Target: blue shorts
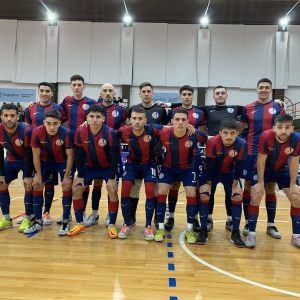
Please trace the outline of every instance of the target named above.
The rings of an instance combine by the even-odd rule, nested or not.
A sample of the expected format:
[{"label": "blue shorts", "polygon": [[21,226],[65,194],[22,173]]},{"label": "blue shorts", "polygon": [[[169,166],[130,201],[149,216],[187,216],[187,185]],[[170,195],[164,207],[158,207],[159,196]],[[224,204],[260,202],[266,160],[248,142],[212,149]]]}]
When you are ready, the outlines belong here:
[{"label": "blue shorts", "polygon": [[[109,179],[110,172],[111,170],[109,167],[107,168],[94,167],[84,166],[84,185],[91,185],[92,181],[95,179],[101,179],[106,181],[106,183]],[[114,179],[117,180],[119,179],[118,175],[117,178]]]},{"label": "blue shorts", "polygon": [[156,182],[157,180],[157,165],[153,163],[153,164],[142,165],[140,164],[132,163],[130,164],[126,164],[125,166],[125,170],[123,174],[123,180],[128,180],[133,181],[138,178],[142,177],[144,180],[144,182]]},{"label": "blue shorts", "polygon": [[[60,163],[55,163],[51,162],[51,163],[41,161],[42,181],[44,183],[48,183],[52,182],[53,178],[53,176],[56,176],[58,182],[58,172],[60,175],[61,182],[63,179],[65,174],[66,168],[66,162]],[[71,176],[73,176],[73,171],[71,171]]]},{"label": "blue shorts", "polygon": [[[264,180],[265,184],[268,183],[273,182],[277,183],[278,186],[281,191],[284,188],[289,188],[290,186],[290,171],[288,166],[286,166],[286,167],[279,171],[277,171],[271,170],[266,168],[265,171],[264,176]],[[299,184],[298,179],[296,181],[297,184]]]},{"label": "blue shorts", "polygon": [[243,178],[246,180],[250,181],[253,186],[257,181],[257,169],[256,167],[257,155],[248,155],[243,172]]},{"label": "blue shorts", "polygon": [[49,174],[49,177],[47,179],[46,184],[49,184],[54,186],[58,185],[58,172],[54,171],[56,172],[54,172],[51,174]]},{"label": "blue shorts", "polygon": [[159,175],[159,183],[163,183],[171,185],[174,182],[182,182],[184,187],[185,186],[196,186],[197,181],[197,177],[195,168],[182,169],[176,168],[167,168],[162,166],[161,171]]},{"label": "blue shorts", "polygon": [[20,170],[21,171],[23,172],[23,180],[25,177],[26,167],[26,163],[23,161],[13,161],[15,162],[5,160],[4,162],[5,176],[5,183],[8,184],[12,182],[14,180],[18,178],[18,174]]}]

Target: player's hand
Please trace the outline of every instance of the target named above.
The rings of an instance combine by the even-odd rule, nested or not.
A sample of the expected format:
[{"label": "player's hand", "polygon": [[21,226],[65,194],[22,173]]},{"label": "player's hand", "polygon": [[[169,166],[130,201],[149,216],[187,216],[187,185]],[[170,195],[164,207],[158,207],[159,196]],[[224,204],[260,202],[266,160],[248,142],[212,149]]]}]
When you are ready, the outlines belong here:
[{"label": "player's hand", "polygon": [[299,196],[300,198],[300,187],[298,185],[294,184],[292,185],[290,185],[290,195],[294,194],[295,195]]},{"label": "player's hand", "polygon": [[32,190],[33,182],[33,178],[31,177],[27,177],[25,178],[24,178],[23,182],[25,189],[25,190],[30,191],[28,190]]},{"label": "player's hand", "polygon": [[39,102],[35,101],[31,101],[33,102],[29,102],[28,107],[31,107],[35,104]]},{"label": "player's hand", "polygon": [[191,124],[188,124],[187,127],[187,135],[190,136],[195,133],[196,129],[195,131],[194,125],[193,127]]},{"label": "player's hand", "polygon": [[77,176],[73,183],[73,187],[80,186],[84,186],[84,178],[78,177]]},{"label": "player's hand", "polygon": [[73,182],[72,178],[69,176],[64,176],[63,181],[61,183],[63,190],[71,190],[72,186],[72,182]]},{"label": "player's hand", "polygon": [[276,99],[273,101],[281,105],[281,106],[285,111],[287,106],[285,102],[280,100],[281,99]]},{"label": "player's hand", "polygon": [[201,186],[200,187],[200,198],[204,200],[209,200],[211,192],[211,185],[206,183],[207,184],[205,184]]},{"label": "player's hand", "polygon": [[156,101],[156,102],[160,107],[167,108],[171,108],[171,103],[164,102],[160,101]]},{"label": "player's hand", "polygon": [[86,127],[87,127],[88,124],[86,120],[85,122],[80,125],[79,128]]},{"label": "player's hand", "polygon": [[37,189],[38,190],[42,189],[42,177],[43,176],[39,175],[36,174],[33,179],[32,184],[33,188]]},{"label": "player's hand", "polygon": [[109,179],[107,182],[107,188],[108,192],[115,193],[118,191],[118,183],[117,181],[113,179]]},{"label": "player's hand", "polygon": [[0,176],[0,184],[5,184],[5,176]]},{"label": "player's hand", "polygon": [[239,185],[241,184],[236,184],[238,185],[233,185],[232,187],[232,191],[231,198],[235,201],[240,201],[242,200],[242,196],[243,190],[241,186]]}]

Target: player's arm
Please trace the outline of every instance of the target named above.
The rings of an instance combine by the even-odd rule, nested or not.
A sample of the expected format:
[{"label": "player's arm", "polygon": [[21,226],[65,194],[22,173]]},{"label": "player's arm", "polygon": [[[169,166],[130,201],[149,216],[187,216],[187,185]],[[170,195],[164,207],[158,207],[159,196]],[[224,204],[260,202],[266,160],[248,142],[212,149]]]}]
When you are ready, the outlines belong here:
[{"label": "player's arm", "polygon": [[234,181],[236,184],[237,185],[238,180],[241,178],[245,163],[247,158],[248,152],[248,150],[247,143],[244,143],[239,152],[235,163],[234,174]]},{"label": "player's arm", "polygon": [[0,184],[3,183],[5,183],[5,178],[4,174],[5,176],[4,161],[4,150],[1,146],[0,148]]},{"label": "player's arm", "polygon": [[32,120],[30,114],[30,113],[28,106],[25,110],[25,123],[29,124],[27,125],[32,125]]},{"label": "player's arm", "polygon": [[40,148],[32,147],[33,161],[33,163],[35,168],[36,174],[33,180],[33,186],[34,186],[38,187],[42,185],[42,176],[41,163],[40,158],[41,150]]},{"label": "player's arm", "polygon": [[68,119],[68,112],[66,107],[65,98],[62,103],[59,104],[60,108],[61,116],[61,122],[63,123],[67,121]]},{"label": "player's arm", "polygon": [[290,163],[290,187],[295,186],[296,184],[297,177],[298,173],[299,161],[299,156],[291,156]]}]

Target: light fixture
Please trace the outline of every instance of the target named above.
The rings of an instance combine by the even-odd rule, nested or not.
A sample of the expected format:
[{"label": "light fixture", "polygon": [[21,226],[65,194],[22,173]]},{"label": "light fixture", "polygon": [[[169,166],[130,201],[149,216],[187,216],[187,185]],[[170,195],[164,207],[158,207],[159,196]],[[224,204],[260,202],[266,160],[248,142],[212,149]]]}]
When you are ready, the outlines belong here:
[{"label": "light fixture", "polygon": [[131,16],[130,15],[126,13],[123,17],[123,22],[125,27],[131,27],[132,25],[132,20],[133,20]]},{"label": "light fixture", "polygon": [[289,22],[289,18],[286,16],[284,17],[279,20],[278,27],[278,31],[287,31],[287,29]]},{"label": "light fixture", "polygon": [[48,25],[51,26],[56,26],[57,24],[57,15],[53,12],[49,10],[47,14],[48,20]]},{"label": "light fixture", "polygon": [[203,29],[207,29],[209,25],[209,19],[207,15],[204,15],[204,16],[200,18],[200,28]]}]

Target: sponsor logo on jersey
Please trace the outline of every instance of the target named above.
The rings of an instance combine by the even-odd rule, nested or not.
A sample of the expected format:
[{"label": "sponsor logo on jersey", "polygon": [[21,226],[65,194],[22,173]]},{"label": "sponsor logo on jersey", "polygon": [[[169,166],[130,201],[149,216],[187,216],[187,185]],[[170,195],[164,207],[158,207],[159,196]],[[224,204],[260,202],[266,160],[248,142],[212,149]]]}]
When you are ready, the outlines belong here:
[{"label": "sponsor logo on jersey", "polygon": [[20,139],[16,139],[15,141],[15,145],[20,146],[24,145],[23,144],[23,141]]},{"label": "sponsor logo on jersey", "polygon": [[98,142],[99,146],[104,147],[107,143],[106,139],[101,138],[101,140],[100,138]]},{"label": "sponsor logo on jersey", "polygon": [[112,116],[115,117],[115,118],[119,116],[119,112],[117,110],[113,110],[112,112]]}]

